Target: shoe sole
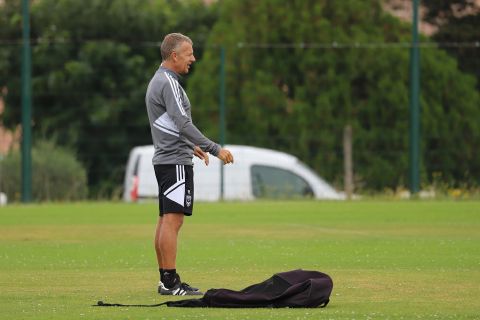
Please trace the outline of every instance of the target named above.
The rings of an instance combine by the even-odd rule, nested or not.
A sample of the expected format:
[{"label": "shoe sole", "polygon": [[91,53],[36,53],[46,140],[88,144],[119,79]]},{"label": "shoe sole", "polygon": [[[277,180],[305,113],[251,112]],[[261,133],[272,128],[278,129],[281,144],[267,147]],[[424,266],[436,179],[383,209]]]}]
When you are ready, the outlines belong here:
[{"label": "shoe sole", "polygon": [[161,295],[176,295],[180,296],[187,295],[204,295],[202,292],[198,291],[183,291],[183,293],[175,294],[174,293],[174,292],[165,288],[162,288],[161,292],[160,290]]}]

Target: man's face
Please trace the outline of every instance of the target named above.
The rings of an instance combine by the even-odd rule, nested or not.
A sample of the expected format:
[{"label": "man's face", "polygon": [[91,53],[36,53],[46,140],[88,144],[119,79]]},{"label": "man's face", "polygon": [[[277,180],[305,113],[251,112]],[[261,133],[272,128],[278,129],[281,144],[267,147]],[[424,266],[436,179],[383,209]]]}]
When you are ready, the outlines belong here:
[{"label": "man's face", "polygon": [[183,42],[180,52],[181,53],[178,57],[176,64],[177,73],[182,74],[186,74],[190,71],[189,70],[191,64],[196,61],[196,60],[193,54],[193,49],[191,44],[187,42]]}]

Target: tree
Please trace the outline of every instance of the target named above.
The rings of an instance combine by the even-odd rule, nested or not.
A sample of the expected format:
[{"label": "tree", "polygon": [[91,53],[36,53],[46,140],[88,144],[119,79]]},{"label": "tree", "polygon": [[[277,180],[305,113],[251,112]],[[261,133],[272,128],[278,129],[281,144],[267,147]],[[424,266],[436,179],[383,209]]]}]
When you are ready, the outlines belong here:
[{"label": "tree", "polygon": [[[423,0],[423,3],[428,9],[426,16],[426,20],[439,26],[438,32],[433,35],[433,40],[442,43],[457,43],[461,45],[445,48],[446,51],[458,61],[458,67],[461,71],[474,75],[477,79],[477,89],[480,90],[480,48],[478,44],[480,41],[480,6],[473,1],[465,0]],[[466,47],[461,43],[471,43]]]},{"label": "tree", "polygon": [[[323,0],[288,1],[270,0],[259,2],[252,0],[226,1],[220,17],[207,41],[208,47],[189,82],[189,93],[195,122],[209,136],[218,137],[219,71],[219,46],[225,46],[227,58],[226,69],[227,143],[245,144],[281,150],[294,154],[330,181],[339,180],[343,174],[342,133],[344,125],[352,124],[354,135],[354,156],[355,170],[371,188],[394,187],[400,184],[408,184],[409,133],[409,48],[400,47],[381,47],[385,43],[403,43],[411,41],[411,27],[383,12],[381,5],[377,0],[362,1],[358,0],[335,1]],[[480,178],[480,156],[478,149],[480,134],[476,121],[480,115],[478,107],[480,99],[474,88],[475,79],[458,71],[455,60],[439,49],[422,50],[421,71],[422,92],[421,96],[422,160],[423,181],[428,183],[428,174],[442,169],[445,178],[461,180],[469,169],[471,177]],[[354,43],[378,43],[376,47],[363,47]],[[315,48],[315,43],[332,44]],[[350,47],[341,47],[348,42]]]},{"label": "tree", "polygon": [[425,20],[431,23],[438,25],[443,25],[450,22],[455,20],[462,16],[470,15],[473,13],[477,13],[478,9],[478,5],[474,1],[470,0],[421,0],[422,5],[428,8],[425,16]]},{"label": "tree", "polygon": [[[206,6],[201,0],[160,0],[156,1],[144,0],[43,0],[32,2],[31,10],[33,49],[33,104],[34,136],[57,136],[58,143],[78,149],[78,155],[88,168],[90,191],[95,195],[100,192],[108,194],[122,181],[122,171],[132,147],[152,143],[144,99],[148,83],[162,60],[157,43],[169,32],[180,32],[190,36],[196,45],[202,45],[217,16],[217,5]],[[0,7],[0,36],[0,88],[6,88],[3,92],[6,109],[1,117],[4,124],[12,126],[20,122],[20,69],[21,7],[19,0],[6,0]],[[202,55],[201,47],[195,53]]]}]

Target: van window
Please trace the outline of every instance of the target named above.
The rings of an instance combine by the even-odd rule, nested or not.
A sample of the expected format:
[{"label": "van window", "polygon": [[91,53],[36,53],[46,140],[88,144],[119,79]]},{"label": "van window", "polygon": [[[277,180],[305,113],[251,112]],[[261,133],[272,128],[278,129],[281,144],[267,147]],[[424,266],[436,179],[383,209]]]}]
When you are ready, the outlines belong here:
[{"label": "van window", "polygon": [[281,169],[274,167],[255,165],[251,167],[252,183],[253,195],[258,198],[295,198],[314,197],[313,189],[304,179],[290,171]]},{"label": "van window", "polygon": [[138,155],[135,162],[134,168],[133,175],[137,176],[138,174],[139,169],[140,155]]}]

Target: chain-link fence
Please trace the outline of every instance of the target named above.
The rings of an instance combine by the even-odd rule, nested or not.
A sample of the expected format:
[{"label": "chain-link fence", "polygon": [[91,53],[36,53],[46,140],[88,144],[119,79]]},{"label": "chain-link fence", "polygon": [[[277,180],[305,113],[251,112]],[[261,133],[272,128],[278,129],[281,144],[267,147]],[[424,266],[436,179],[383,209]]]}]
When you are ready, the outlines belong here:
[{"label": "chain-link fence", "polygon": [[[257,45],[240,43],[225,46],[225,61],[220,60],[220,46],[194,47],[197,59],[190,72],[180,80],[192,104],[192,121],[211,140],[220,142],[221,63],[225,68],[225,84],[226,143],[267,148],[294,155],[339,190],[343,190],[344,163],[343,130],[349,124],[352,128],[352,146],[355,192],[409,185],[409,44],[366,44],[358,43]],[[91,198],[109,198],[121,195],[126,163],[132,147],[152,144],[144,99],[147,85],[160,64],[160,55],[157,43],[132,44],[109,41],[95,41],[79,43],[49,42],[38,39],[33,46],[32,62],[33,124],[34,140],[54,139],[57,144],[71,147],[88,171],[89,194]],[[480,130],[478,125],[480,101],[476,77],[458,70],[457,61],[437,44],[423,44],[421,50],[421,180],[423,188],[435,182],[439,175],[449,183],[474,185],[480,178]],[[2,89],[4,125],[14,129],[20,118],[20,44],[1,44],[1,72],[6,84]],[[449,50],[478,50],[478,44],[444,45]],[[480,59],[478,55],[469,62],[476,69]]]}]

